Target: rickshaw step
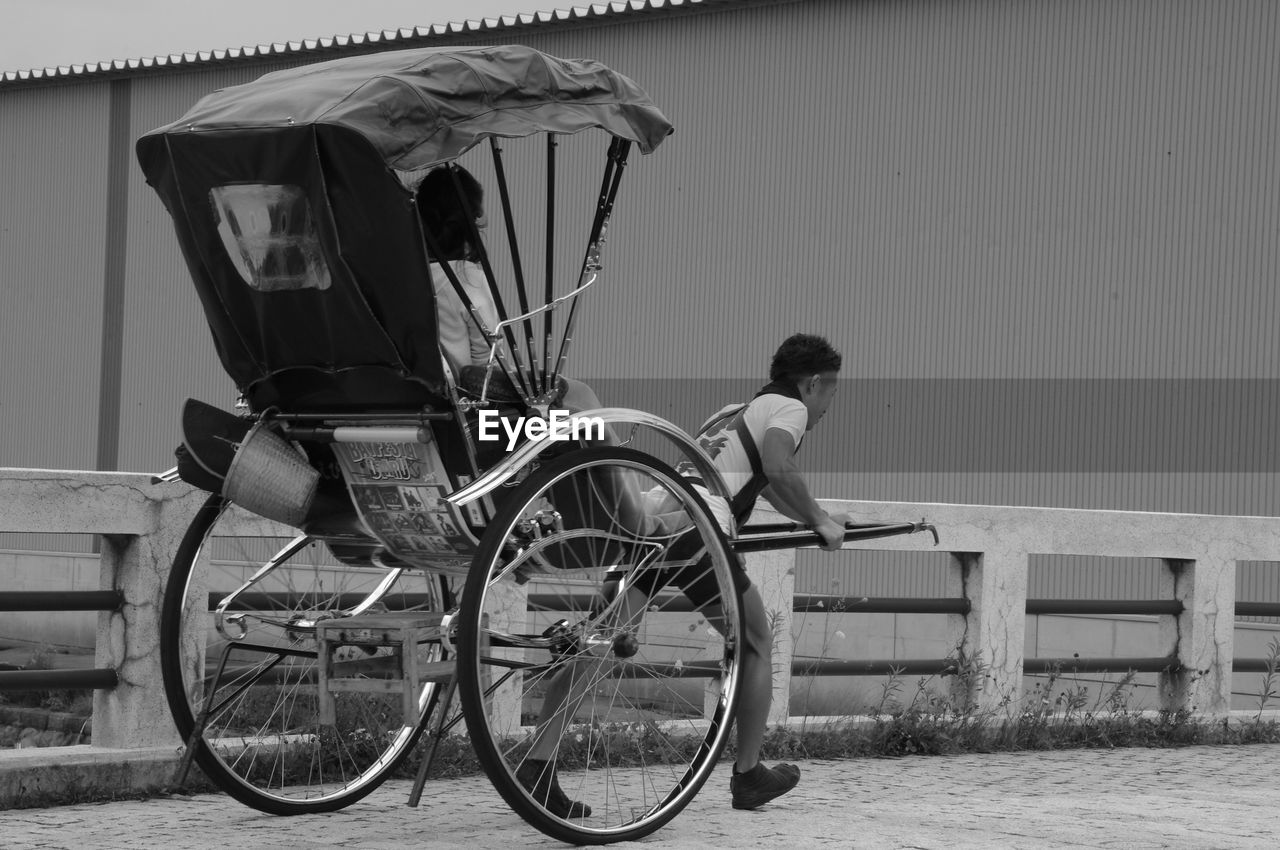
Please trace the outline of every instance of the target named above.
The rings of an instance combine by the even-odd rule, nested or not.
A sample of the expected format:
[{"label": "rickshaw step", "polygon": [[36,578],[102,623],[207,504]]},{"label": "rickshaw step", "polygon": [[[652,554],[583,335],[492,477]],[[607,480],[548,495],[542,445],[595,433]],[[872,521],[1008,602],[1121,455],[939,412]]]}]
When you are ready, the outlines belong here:
[{"label": "rickshaw step", "polygon": [[[453,662],[421,662],[414,648],[423,643],[439,642],[443,634],[442,626],[445,614],[441,612],[379,613],[321,621],[316,624],[318,656],[318,710],[320,723],[331,726],[336,724],[335,693],[400,694],[404,725],[414,725],[419,721],[418,698],[423,684],[450,682],[456,668]],[[393,650],[391,657],[364,664],[335,659],[335,652],[344,647],[357,647],[363,650],[389,648]]]},{"label": "rickshaw step", "polygon": [[403,635],[411,631],[420,643],[439,639],[439,630],[446,616],[445,612],[380,612],[375,614],[365,614],[328,620],[321,620],[316,623],[317,638],[336,641],[341,645],[391,646],[404,644]]}]

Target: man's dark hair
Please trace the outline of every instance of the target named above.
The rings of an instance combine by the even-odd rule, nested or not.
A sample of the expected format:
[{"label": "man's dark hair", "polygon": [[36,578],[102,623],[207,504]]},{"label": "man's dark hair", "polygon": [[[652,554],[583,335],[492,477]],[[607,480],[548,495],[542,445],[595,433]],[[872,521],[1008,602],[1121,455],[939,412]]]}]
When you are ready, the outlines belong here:
[{"label": "man's dark hair", "polygon": [[769,376],[771,381],[794,383],[806,377],[827,372],[840,371],[842,360],[840,353],[823,337],[806,334],[795,334],[784,341],[775,354],[771,364]]},{"label": "man's dark hair", "polygon": [[[415,198],[418,213],[425,230],[434,241],[437,249],[442,256],[432,256],[433,260],[479,260],[479,247],[473,243],[476,216],[482,211],[483,191],[481,185],[471,173],[459,166],[442,166],[429,172],[416,189]],[[465,195],[465,206],[457,190],[451,170],[456,174],[458,184]]]}]

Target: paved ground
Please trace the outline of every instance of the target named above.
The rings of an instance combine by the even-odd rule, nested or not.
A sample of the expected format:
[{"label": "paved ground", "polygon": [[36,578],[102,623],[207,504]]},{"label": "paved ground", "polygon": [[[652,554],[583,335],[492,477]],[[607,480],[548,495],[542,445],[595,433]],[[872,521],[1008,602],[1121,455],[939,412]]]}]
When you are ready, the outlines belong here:
[{"label": "paved ground", "polygon": [[[893,760],[813,761],[802,763],[805,775],[798,790],[755,812],[736,812],[728,806],[727,767],[718,772],[690,807],[666,827],[644,841],[614,846],[662,848],[740,847],[967,848],[1271,848],[1280,845],[1280,744],[1157,750],[1120,750],[921,757]],[[429,782],[422,809],[406,808],[407,783],[390,783],[369,798],[336,814],[295,818],[268,817],[218,795],[0,812],[0,845],[8,850],[63,848],[70,850],[137,850],[191,848],[271,849],[451,847],[510,850],[564,846],[532,830],[506,808],[484,778]]]}]

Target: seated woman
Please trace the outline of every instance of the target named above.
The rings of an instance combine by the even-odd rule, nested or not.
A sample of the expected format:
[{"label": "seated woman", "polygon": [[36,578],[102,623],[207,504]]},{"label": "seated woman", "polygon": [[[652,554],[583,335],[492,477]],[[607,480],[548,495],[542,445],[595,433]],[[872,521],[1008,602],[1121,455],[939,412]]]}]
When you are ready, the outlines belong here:
[{"label": "seated woman", "polygon": [[[436,305],[439,346],[456,379],[460,381],[463,369],[473,365],[483,366],[488,362],[489,344],[472,319],[466,306],[458,295],[441,264],[447,262],[462,285],[484,324],[491,329],[498,323],[498,316],[485,275],[479,265],[480,248],[472,243],[472,226],[446,166],[432,170],[418,186],[415,195],[417,210],[424,229],[433,237],[438,256],[433,256],[430,268]],[[479,183],[466,169],[455,167],[459,185],[466,196],[466,207],[471,210],[477,232],[486,226],[483,208],[483,193]]]},{"label": "seated woman", "polygon": [[[490,343],[476,324],[440,263],[447,262],[458,279],[484,325],[491,331],[498,323],[499,317],[487,279],[480,265],[481,247],[474,241],[487,224],[483,204],[483,190],[478,180],[462,166],[448,165],[430,171],[415,190],[415,202],[424,230],[430,233],[441,256],[432,258],[431,273],[436,302],[439,346],[460,387],[471,393],[479,394],[490,357]],[[563,377],[565,390],[560,403],[572,412],[602,407],[601,403],[587,383]],[[460,186],[466,200],[457,194]]]}]

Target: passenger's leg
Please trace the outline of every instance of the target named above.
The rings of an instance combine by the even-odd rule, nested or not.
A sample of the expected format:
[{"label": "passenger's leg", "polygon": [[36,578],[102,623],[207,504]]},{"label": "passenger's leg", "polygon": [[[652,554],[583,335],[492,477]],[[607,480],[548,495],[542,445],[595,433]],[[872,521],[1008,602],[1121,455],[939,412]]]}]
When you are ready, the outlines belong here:
[{"label": "passenger's leg", "polygon": [[[576,413],[586,410],[598,409],[605,407],[592,388],[586,383],[576,379],[565,377],[566,391],[561,403],[563,407],[572,413]],[[611,427],[606,424],[603,429],[603,441],[593,440],[588,443],[591,445],[619,445],[620,441]]]}]

